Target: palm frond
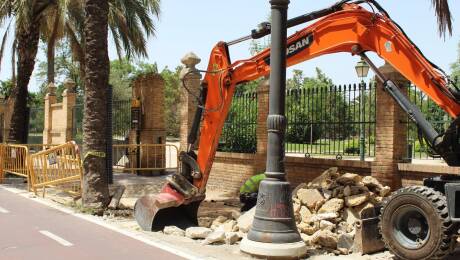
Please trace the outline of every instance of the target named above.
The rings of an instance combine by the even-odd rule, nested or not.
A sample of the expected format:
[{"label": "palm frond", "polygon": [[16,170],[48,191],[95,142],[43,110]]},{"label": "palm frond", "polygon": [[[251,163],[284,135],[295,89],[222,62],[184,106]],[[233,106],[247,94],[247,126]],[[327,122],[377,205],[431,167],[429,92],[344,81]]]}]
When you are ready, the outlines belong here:
[{"label": "palm frond", "polygon": [[7,39],[9,34],[10,28],[12,21],[11,19],[6,29],[5,30],[1,43],[0,50],[0,72],[1,70],[1,65],[3,60],[4,52],[6,45]]},{"label": "palm frond", "polygon": [[448,0],[431,0],[437,18],[438,26],[438,31],[440,35],[445,37],[446,33],[449,33],[449,35],[452,35],[452,20],[453,20],[451,12],[449,6]]}]

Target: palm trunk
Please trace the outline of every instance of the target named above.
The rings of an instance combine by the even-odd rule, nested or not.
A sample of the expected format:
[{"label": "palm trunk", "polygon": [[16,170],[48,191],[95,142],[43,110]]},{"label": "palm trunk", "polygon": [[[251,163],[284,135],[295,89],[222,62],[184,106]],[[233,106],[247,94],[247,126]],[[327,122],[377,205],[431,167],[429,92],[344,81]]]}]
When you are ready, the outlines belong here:
[{"label": "palm trunk", "polygon": [[13,108],[13,112],[11,120],[11,128],[9,134],[9,141],[19,143],[27,143],[28,127],[28,109],[27,105],[28,95],[28,86],[34,67],[38,48],[39,36],[39,23],[32,23],[26,28],[20,29],[17,33],[18,70],[17,77],[17,82],[12,92],[12,96],[14,103]]},{"label": "palm trunk", "polygon": [[107,121],[106,113],[107,109],[106,102],[106,96],[108,85],[109,76],[108,39],[108,0],[85,0],[85,11],[86,15],[85,22],[85,37],[86,43],[85,64],[86,68],[85,85],[85,101],[83,129],[84,151],[86,153],[83,158],[84,169],[83,188],[83,204],[88,207],[101,209],[107,206],[109,202],[109,195],[106,171],[106,143],[105,132]]},{"label": "palm trunk", "polygon": [[54,21],[52,34],[48,40],[47,51],[47,75],[48,83],[54,83],[55,81],[55,46],[56,44],[59,25],[59,12],[57,11],[55,15],[55,21]]},{"label": "palm trunk", "polygon": [[47,48],[47,75],[48,83],[54,83],[55,77],[55,47],[54,43],[49,42]]}]

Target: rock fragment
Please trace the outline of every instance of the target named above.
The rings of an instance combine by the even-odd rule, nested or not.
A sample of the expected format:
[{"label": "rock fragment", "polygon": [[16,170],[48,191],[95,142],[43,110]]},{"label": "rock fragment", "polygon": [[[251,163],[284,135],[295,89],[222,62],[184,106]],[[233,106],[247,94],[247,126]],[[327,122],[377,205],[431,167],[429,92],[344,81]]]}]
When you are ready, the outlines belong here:
[{"label": "rock fragment", "polygon": [[179,228],[180,227],[172,226],[166,226],[163,231],[164,234],[166,235],[183,236],[185,235],[185,231]]},{"label": "rock fragment", "polygon": [[203,227],[190,227],[185,230],[185,236],[189,238],[196,239],[205,239],[212,231],[212,229]]},{"label": "rock fragment", "polygon": [[312,237],[312,242],[316,244],[318,244],[327,248],[334,249],[336,249],[338,240],[337,235],[328,230],[318,230]]},{"label": "rock fragment", "polygon": [[334,212],[338,212],[342,209],[344,205],[344,200],[342,199],[334,198],[325,202],[319,210],[318,212],[321,213]]},{"label": "rock fragment", "polygon": [[368,201],[369,199],[369,194],[367,193],[362,193],[364,194],[359,194],[346,197],[345,198],[345,204],[349,207],[353,207],[358,206]]},{"label": "rock fragment", "polygon": [[310,209],[314,209],[317,204],[322,202],[324,199],[323,195],[321,193],[318,189],[301,189],[297,191],[297,196],[300,200],[302,204],[307,206]]},{"label": "rock fragment", "polygon": [[237,222],[237,226],[240,231],[244,232],[248,232],[250,228],[251,228],[255,213],[256,207],[253,207],[252,209],[246,212],[238,218]]},{"label": "rock fragment", "polygon": [[208,234],[204,241],[203,240],[202,244],[207,245],[213,244],[224,243],[226,238],[225,232],[221,231],[215,231],[209,234]]}]

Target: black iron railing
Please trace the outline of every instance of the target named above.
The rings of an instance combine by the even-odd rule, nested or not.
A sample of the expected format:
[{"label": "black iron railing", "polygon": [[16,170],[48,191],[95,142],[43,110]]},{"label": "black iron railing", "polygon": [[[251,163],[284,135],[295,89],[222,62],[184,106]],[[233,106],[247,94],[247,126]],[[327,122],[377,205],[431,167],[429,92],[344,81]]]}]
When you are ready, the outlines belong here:
[{"label": "black iron railing", "polygon": [[[287,92],[286,108],[288,123],[286,142],[286,154],[302,154],[306,157],[334,157],[341,160],[344,156],[360,156],[360,143],[363,144],[366,157],[373,157],[375,153],[375,84],[361,84],[330,86],[323,86],[298,89],[292,89]],[[364,140],[360,142],[360,136],[364,136]]]},{"label": "black iron railing", "polygon": [[44,120],[44,107],[43,105],[41,106],[33,106],[29,108],[29,122],[28,139],[28,143],[31,144],[42,144],[43,142]]},{"label": "black iron railing", "polygon": [[255,153],[257,149],[256,129],[257,127],[257,93],[253,92],[249,92],[247,93],[239,93],[234,96],[230,110],[228,114],[220,140],[218,150],[225,152],[250,153]]},{"label": "black iron railing", "polygon": [[[414,86],[415,85],[410,85],[408,89],[408,93],[410,101],[418,106],[427,119],[441,135],[445,130],[450,125],[452,118],[425,94]],[[420,141],[418,130],[415,124],[407,118],[407,139],[408,147],[407,152],[408,158],[413,159],[441,159],[437,156],[433,157],[429,155],[432,153],[424,143]]]}]

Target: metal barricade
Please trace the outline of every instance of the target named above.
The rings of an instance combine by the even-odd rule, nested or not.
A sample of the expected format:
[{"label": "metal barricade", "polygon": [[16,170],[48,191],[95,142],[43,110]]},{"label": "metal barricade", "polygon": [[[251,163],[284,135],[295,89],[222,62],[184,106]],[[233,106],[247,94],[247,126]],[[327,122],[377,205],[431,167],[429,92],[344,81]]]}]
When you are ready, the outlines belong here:
[{"label": "metal barricade", "polygon": [[179,150],[177,146],[170,144],[117,144],[113,146],[113,158],[114,166],[113,168],[115,172],[127,172],[145,174],[153,173],[154,174],[158,173],[162,174],[166,171],[177,171],[179,165],[178,160]]},{"label": "metal barricade", "polygon": [[0,183],[2,183],[6,174],[10,174],[26,178],[29,186],[30,191],[30,177],[28,169],[28,162],[29,156],[28,158],[29,151],[27,147],[22,145],[2,144],[0,147]]},{"label": "metal barricade", "polygon": [[54,147],[58,146],[58,144],[24,144],[24,146],[28,147],[30,155],[31,154],[32,154],[47,150]]},{"label": "metal barricade", "polygon": [[81,194],[81,189],[83,173],[82,164],[77,146],[74,142],[70,142],[63,145],[56,146],[40,152],[30,155],[30,163],[29,165],[31,186],[34,192],[37,193],[37,189],[42,188],[44,197],[46,187],[55,187],[72,194]]}]

